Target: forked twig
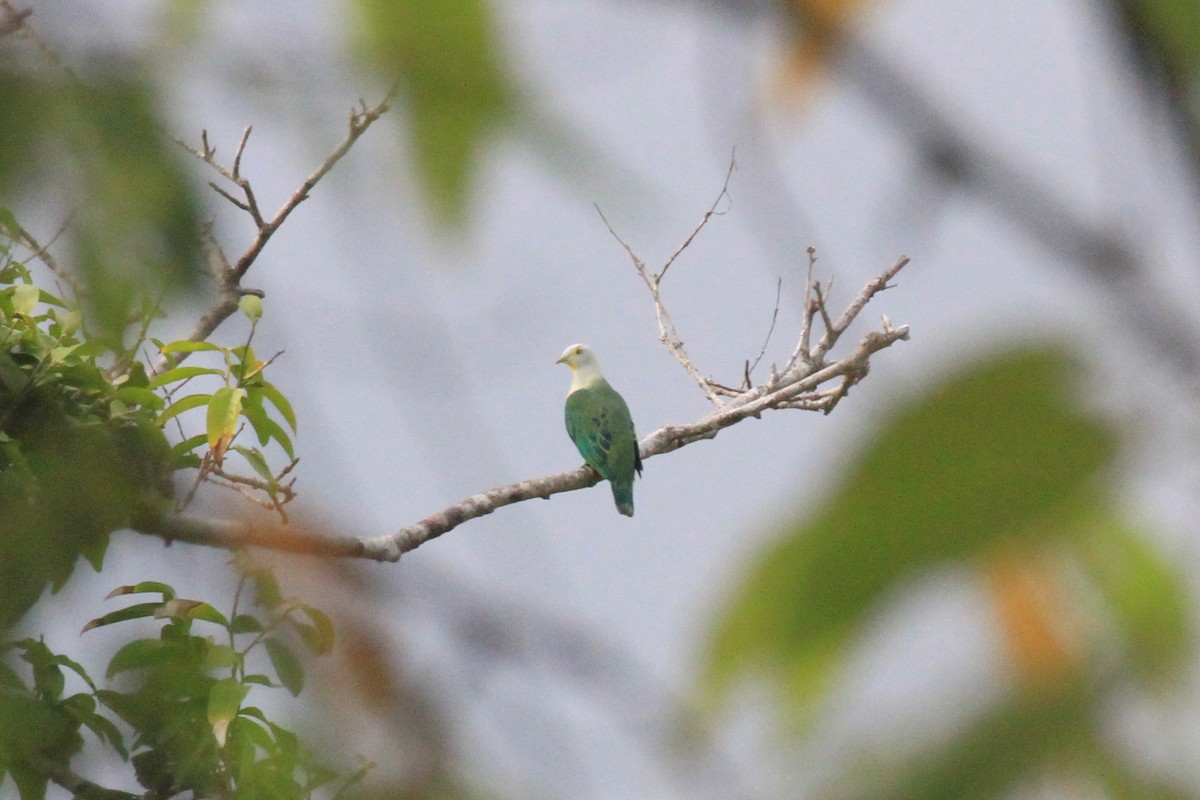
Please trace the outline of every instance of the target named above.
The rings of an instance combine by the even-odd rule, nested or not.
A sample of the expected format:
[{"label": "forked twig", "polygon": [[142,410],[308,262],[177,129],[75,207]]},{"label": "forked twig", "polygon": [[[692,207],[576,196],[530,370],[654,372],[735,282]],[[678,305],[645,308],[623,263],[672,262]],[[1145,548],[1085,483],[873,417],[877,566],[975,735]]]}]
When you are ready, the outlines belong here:
[{"label": "forked twig", "polygon": [[[347,133],[334,149],[285,201],[269,220],[262,213],[250,180],[242,174],[241,165],[252,127],[245,128],[237,146],[232,167],[225,167],[216,160],[216,148],[209,143],[207,131],[201,132],[201,148],[197,149],[176,138],[177,143],[188,152],[214,169],[221,176],[239,188],[241,199],[214,183],[209,183],[222,197],[250,216],[256,227],[256,234],[237,261],[231,264],[222,255],[223,267],[217,273],[218,299],[199,319],[187,338],[193,341],[205,340],[226,319],[236,311],[240,297],[248,291],[241,286],[241,281],[262,252],[269,240],[299,204],[306,200],[317,184],[344,156],[369,127],[388,111],[396,90],[394,86],[381,102],[369,108],[361,99],[359,107],[350,112]],[[155,366],[156,373],[168,368],[165,357],[159,359]],[[189,354],[180,353],[177,361],[183,361]]]}]

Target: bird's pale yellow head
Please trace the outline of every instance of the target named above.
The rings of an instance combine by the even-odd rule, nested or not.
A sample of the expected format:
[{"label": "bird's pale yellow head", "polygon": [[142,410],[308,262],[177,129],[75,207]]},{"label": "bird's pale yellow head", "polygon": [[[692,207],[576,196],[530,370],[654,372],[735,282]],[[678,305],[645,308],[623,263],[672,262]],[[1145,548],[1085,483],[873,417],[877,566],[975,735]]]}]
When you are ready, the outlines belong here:
[{"label": "bird's pale yellow head", "polygon": [[562,355],[558,358],[556,363],[560,363],[565,364],[574,371],[589,365],[594,366],[598,365],[594,352],[585,344],[578,343],[570,346],[563,351]]},{"label": "bird's pale yellow head", "polygon": [[571,391],[589,386],[602,379],[600,368],[594,352],[586,344],[574,344],[566,348],[556,363],[566,364],[573,372]]}]

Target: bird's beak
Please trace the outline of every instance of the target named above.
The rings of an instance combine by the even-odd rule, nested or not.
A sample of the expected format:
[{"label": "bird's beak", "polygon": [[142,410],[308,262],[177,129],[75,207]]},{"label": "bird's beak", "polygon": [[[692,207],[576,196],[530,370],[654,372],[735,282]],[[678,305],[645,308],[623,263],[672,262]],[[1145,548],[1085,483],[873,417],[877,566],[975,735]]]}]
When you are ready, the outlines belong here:
[{"label": "bird's beak", "polygon": [[566,355],[562,355],[556,360],[555,364],[566,364],[570,367],[570,363]]}]

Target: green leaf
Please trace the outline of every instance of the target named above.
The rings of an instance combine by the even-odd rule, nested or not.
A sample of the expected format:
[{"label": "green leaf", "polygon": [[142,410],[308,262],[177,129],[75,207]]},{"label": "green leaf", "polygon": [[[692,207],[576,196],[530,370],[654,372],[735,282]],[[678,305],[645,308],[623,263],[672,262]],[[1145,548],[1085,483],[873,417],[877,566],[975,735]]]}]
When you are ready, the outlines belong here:
[{"label": "green leaf", "polygon": [[214,644],[206,651],[202,667],[205,671],[234,667],[241,662],[241,656],[234,648],[225,644]]},{"label": "green leaf", "polygon": [[145,581],[130,585],[124,585],[116,588],[109,592],[105,599],[132,594],[153,593],[161,595],[163,602],[172,599],[176,596],[176,592],[171,585],[157,581]]},{"label": "green leaf", "polygon": [[40,293],[38,287],[28,284],[21,284],[14,287],[13,292],[13,306],[16,314],[31,315],[39,300]]},{"label": "green leaf", "polygon": [[69,669],[77,675],[88,685],[91,690],[95,691],[96,687],[91,678],[81,664],[65,655],[60,654],[53,657],[56,663]]},{"label": "green leaf", "polygon": [[79,345],[72,345],[68,346],[61,346],[50,349],[50,365],[56,366],[62,363],[76,351]]},{"label": "green leaf", "polygon": [[219,448],[223,451],[235,432],[241,412],[244,389],[229,386],[225,386],[215,392],[208,405],[206,432],[209,447],[215,450]]},{"label": "green leaf", "polygon": [[1075,548],[1088,575],[1097,583],[1117,622],[1127,658],[1141,677],[1160,680],[1178,676],[1195,644],[1194,620],[1184,575],[1145,539],[1134,534],[1118,522],[1094,516],[1085,523],[1091,535],[1080,538]]},{"label": "green leaf", "polygon": [[94,340],[85,341],[76,347],[73,354],[81,358],[92,358],[103,355],[109,351],[108,347],[103,341],[92,339]]},{"label": "green leaf", "polygon": [[233,723],[231,733],[234,740],[243,748],[243,756],[237,760],[243,768],[243,779],[253,762],[256,749],[263,752],[270,753],[275,750],[274,742],[266,725],[258,721],[259,715],[254,715],[244,710],[241,714]]},{"label": "green leaf", "polygon": [[282,602],[282,592],[277,579],[272,570],[262,566],[258,566],[246,571],[247,576],[254,582],[257,603],[266,608],[274,608]]},{"label": "green leaf", "polygon": [[186,353],[191,353],[199,351],[223,351],[227,349],[206,341],[180,340],[163,345],[160,349],[162,354]]},{"label": "green leaf", "polygon": [[276,637],[267,637],[264,642],[267,652],[281,684],[295,697],[302,691],[304,681],[304,674],[302,665],[289,647]]},{"label": "green leaf", "polygon": [[248,294],[243,296],[239,299],[238,306],[240,311],[250,320],[256,322],[262,317],[263,311],[263,304],[261,299],[255,295]]},{"label": "green leaf", "polygon": [[199,434],[178,443],[172,447],[172,457],[173,461],[177,461],[182,457],[186,455],[199,446],[205,445],[208,437],[204,434]]},{"label": "green leaf", "polygon": [[435,4],[422,0],[355,0],[360,53],[390,81],[399,79],[408,108],[409,137],[420,182],[433,212],[442,223],[459,224],[464,220],[469,192],[479,159],[487,140],[515,110],[514,92],[502,65],[500,38],[485,0],[441,0]]},{"label": "green leaf", "polygon": [[[0,207],[0,228],[10,239],[17,239],[20,234],[20,226],[16,217],[7,207]],[[4,176],[0,176],[0,185],[3,185],[2,177]]]},{"label": "green leaf", "polygon": [[296,734],[278,725],[268,722],[269,727],[280,750],[294,757],[300,753],[300,741]]},{"label": "green leaf", "polygon": [[243,682],[249,684],[260,685],[272,688],[276,687],[279,685],[270,679],[268,676],[260,674],[252,674],[244,677]]},{"label": "green leaf", "polygon": [[65,687],[65,678],[55,656],[43,642],[31,639],[25,639],[20,643],[22,651],[21,658],[31,665],[34,677],[34,688],[39,694],[52,698],[60,698]]},{"label": "green leaf", "polygon": [[80,632],[83,633],[101,627],[134,619],[153,618],[163,603],[154,602],[137,604],[111,612],[88,622]]},{"label": "green leaf", "polygon": [[131,387],[123,387],[118,389],[115,395],[117,399],[131,406],[135,405],[156,410],[162,409],[165,404],[164,399],[150,389]]},{"label": "green leaf", "polygon": [[0,688],[14,690],[19,693],[24,690],[25,686],[24,682],[11,667],[0,662]]},{"label": "green leaf", "polygon": [[160,640],[152,639],[138,639],[123,645],[114,655],[110,661],[106,673],[106,678],[110,679],[123,672],[148,668],[160,663],[171,651],[171,647]]},{"label": "green leaf", "polygon": [[265,458],[259,450],[234,445],[233,449],[244,457],[258,475],[271,484],[275,484],[275,478],[268,465]]},{"label": "green leaf", "polygon": [[[44,289],[40,289],[40,301],[48,305],[55,306],[62,309],[71,309],[70,305],[56,295]],[[63,315],[64,319],[71,316],[73,314],[78,316],[78,312],[71,310],[68,313]],[[78,327],[77,323],[72,327],[72,331]],[[51,318],[55,318],[52,313]]]},{"label": "green leaf", "polygon": [[253,364],[258,361],[252,346],[248,344],[244,344],[229,348],[228,352],[235,357],[239,363]]},{"label": "green leaf", "polygon": [[232,621],[232,630],[234,634],[243,633],[256,633],[263,631],[263,626],[261,622],[257,617],[247,614],[238,614]]},{"label": "green leaf", "polygon": [[116,379],[114,383],[121,384],[125,386],[145,389],[149,387],[149,380],[143,364],[139,361],[135,361],[130,366],[126,374]]},{"label": "green leaf", "polygon": [[329,653],[334,646],[335,634],[333,623],[325,613],[311,606],[301,605],[298,610],[309,618],[310,624],[295,623],[299,634],[312,653],[320,655]]},{"label": "green leaf", "polygon": [[1173,82],[1185,83],[1198,81],[1197,70],[1200,65],[1200,6],[1193,0],[1124,0],[1120,5],[1128,16],[1138,36],[1140,47],[1166,68]]},{"label": "green leaf", "polygon": [[201,601],[179,598],[162,603],[154,614],[155,618],[170,618],[193,619],[207,621],[228,628],[229,624],[223,614],[209,603]]},{"label": "green leaf", "polygon": [[275,439],[290,459],[295,459],[295,453],[293,444],[290,438],[282,428],[272,420],[268,419],[264,427],[268,431],[271,438]]},{"label": "green leaf", "polygon": [[168,370],[156,376],[149,381],[148,388],[156,389],[166,385],[203,375],[224,375],[224,371],[217,369],[197,366],[185,365]]},{"label": "green leaf", "polygon": [[237,715],[240,707],[250,688],[233,678],[216,681],[210,691],[207,709],[207,719],[219,746],[223,747],[226,741],[229,727]]},{"label": "green leaf", "polygon": [[70,709],[72,715],[95,734],[102,742],[106,742],[111,747],[124,759],[128,759],[128,752],[124,744],[124,740],[120,731],[114,723],[106,717],[94,712],[89,713],[82,710]]},{"label": "green leaf", "polygon": [[189,410],[209,404],[212,398],[211,394],[197,394],[193,395],[189,395],[173,403],[158,416],[155,423],[161,427],[166,422],[179,414]]},{"label": "green leaf", "polygon": [[49,779],[40,772],[18,763],[11,763],[6,765],[10,775],[17,787],[20,800],[44,800]]},{"label": "green leaf", "polygon": [[1083,691],[1045,697],[1023,698],[992,711],[942,747],[928,748],[905,760],[892,771],[872,771],[870,759],[863,759],[847,780],[859,790],[842,792],[843,797],[863,799],[885,797],[889,800],[951,800],[955,798],[996,798],[1008,796],[1023,779],[1028,780],[1048,764],[1062,765],[1070,775],[1071,759],[1096,748],[1094,721],[1094,697]]},{"label": "green leaf", "polygon": [[297,432],[297,421],[293,408],[285,396],[273,385],[265,381],[255,388],[260,393],[275,406],[293,432]]},{"label": "green leaf", "polygon": [[290,438],[281,426],[267,415],[264,410],[247,402],[243,407],[242,412],[244,417],[249,421],[257,436],[260,444],[265,446],[271,439],[275,439],[290,458],[295,459],[293,446]]},{"label": "green leaf", "polygon": [[243,717],[255,719],[265,724],[269,724],[268,719],[261,709],[256,706],[247,706],[241,709],[240,714]]},{"label": "green leaf", "polygon": [[721,614],[708,652],[704,688],[710,700],[723,700],[739,676],[769,677],[780,692],[782,706],[802,716],[820,699],[849,647],[875,610],[898,586],[929,569],[992,552],[998,545],[1074,534],[1061,524],[1073,510],[1094,503],[1094,480],[1113,459],[1118,442],[1107,428],[1080,410],[1068,391],[1074,365],[1056,351],[1029,349],[997,355],[945,381],[930,393],[899,407],[850,467],[839,486],[821,503],[806,500],[808,518],[789,526],[757,556]]}]

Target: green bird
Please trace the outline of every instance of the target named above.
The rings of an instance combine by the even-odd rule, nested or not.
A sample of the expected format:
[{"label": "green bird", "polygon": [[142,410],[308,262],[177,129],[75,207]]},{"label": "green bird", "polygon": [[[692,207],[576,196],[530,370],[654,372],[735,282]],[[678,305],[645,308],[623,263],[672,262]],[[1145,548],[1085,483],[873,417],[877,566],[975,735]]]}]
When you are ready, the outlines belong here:
[{"label": "green bird", "polygon": [[635,472],[641,474],[642,464],[635,430],[627,404],[603,377],[595,353],[585,344],[574,344],[567,348],[557,361],[571,368],[573,375],[565,406],[565,421],[568,434],[589,466],[610,482],[616,506],[621,514],[632,517],[634,513],[633,486]]}]

